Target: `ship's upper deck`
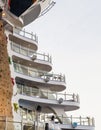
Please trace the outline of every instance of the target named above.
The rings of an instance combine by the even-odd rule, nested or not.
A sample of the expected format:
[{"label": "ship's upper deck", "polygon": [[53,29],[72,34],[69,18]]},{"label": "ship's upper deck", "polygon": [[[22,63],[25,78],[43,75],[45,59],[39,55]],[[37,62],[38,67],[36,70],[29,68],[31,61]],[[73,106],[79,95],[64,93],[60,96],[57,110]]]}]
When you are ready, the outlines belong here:
[{"label": "ship's upper deck", "polygon": [[3,9],[2,18],[11,25],[16,27],[20,27],[21,28],[29,24],[39,17],[42,13],[42,15],[49,11],[50,10],[53,5],[54,7],[55,2],[54,2],[50,0],[1,0],[0,3],[0,8]]}]

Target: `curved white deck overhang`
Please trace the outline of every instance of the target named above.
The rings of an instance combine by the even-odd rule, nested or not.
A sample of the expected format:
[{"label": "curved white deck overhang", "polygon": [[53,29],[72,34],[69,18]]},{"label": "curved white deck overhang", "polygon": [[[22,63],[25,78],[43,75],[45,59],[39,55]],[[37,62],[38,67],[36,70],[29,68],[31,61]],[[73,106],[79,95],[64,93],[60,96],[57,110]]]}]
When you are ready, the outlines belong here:
[{"label": "curved white deck overhang", "polygon": [[40,78],[36,77],[31,77],[18,73],[15,72],[15,77],[17,78],[15,78],[17,82],[21,83],[25,82],[24,83],[29,86],[30,84],[30,88],[32,86],[37,86],[37,88],[45,88],[50,87],[48,88],[52,91],[56,91],[57,92],[62,91],[66,89],[66,83],[58,81],[53,81],[45,82],[44,79],[43,79],[39,77]]},{"label": "curved white deck overhang", "polygon": [[35,68],[40,70],[47,71],[47,72],[51,71],[52,67],[52,63],[48,62],[49,61],[41,60],[36,58],[33,62],[33,60],[31,60],[31,58],[17,53],[13,51],[12,52],[12,56],[13,62],[17,63],[21,63],[19,64],[29,67]]},{"label": "curved white deck overhang", "polygon": [[17,43],[21,45],[29,48],[29,45],[31,49],[36,50],[38,49],[38,44],[36,40],[26,37],[16,34],[11,35],[13,34],[9,34],[9,40],[13,42]]},{"label": "curved white deck overhang", "polygon": [[[19,104],[24,107],[29,109],[33,110],[34,106],[40,105],[41,107],[42,105],[42,111],[45,112],[46,112],[47,108],[50,107],[51,109],[52,106],[62,108],[60,109],[64,109],[64,111],[70,111],[74,110],[79,109],[79,105],[80,103],[74,101],[68,100],[62,101],[64,102],[60,104],[58,101],[58,100],[41,98],[36,97],[32,96],[34,97],[19,94]],[[47,112],[49,112],[48,110]]]}]

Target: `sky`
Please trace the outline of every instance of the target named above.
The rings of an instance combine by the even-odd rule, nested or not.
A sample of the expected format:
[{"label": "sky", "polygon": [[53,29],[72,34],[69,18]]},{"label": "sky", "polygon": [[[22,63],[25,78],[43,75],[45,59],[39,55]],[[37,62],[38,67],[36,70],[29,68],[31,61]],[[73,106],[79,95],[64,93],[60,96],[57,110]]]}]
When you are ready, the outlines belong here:
[{"label": "sky", "polygon": [[78,93],[80,97],[80,109],[72,112],[69,112],[70,115],[83,116],[88,117],[86,116],[94,117],[95,119],[95,126],[96,124],[95,130],[99,130],[100,126],[101,106],[101,93],[100,89],[101,85],[101,1],[99,0],[55,0],[56,4],[55,5],[48,13],[41,17],[36,20],[32,23],[26,27],[26,30],[31,31],[36,34],[37,34],[39,43],[38,42],[39,48],[38,52],[43,52],[48,53],[52,56],[53,70],[52,69],[53,72],[58,74],[60,73],[65,74],[66,78],[67,89],[65,90],[69,93]]}]

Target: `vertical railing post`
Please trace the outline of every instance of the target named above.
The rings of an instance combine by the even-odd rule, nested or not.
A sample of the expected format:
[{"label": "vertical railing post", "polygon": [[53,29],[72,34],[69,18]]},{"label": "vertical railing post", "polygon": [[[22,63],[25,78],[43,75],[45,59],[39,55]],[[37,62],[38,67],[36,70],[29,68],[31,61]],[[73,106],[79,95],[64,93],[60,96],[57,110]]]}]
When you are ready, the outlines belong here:
[{"label": "vertical railing post", "polygon": [[34,34],[34,40],[37,41],[36,38],[37,40],[36,35],[36,34]]},{"label": "vertical railing post", "polygon": [[38,116],[39,113],[37,111],[36,115],[37,113],[36,117],[37,119],[36,120],[37,124],[36,128],[38,129],[35,130],[39,130],[39,127]]},{"label": "vertical railing post", "polygon": [[49,62],[50,57],[48,53],[48,60],[47,61]]},{"label": "vertical railing post", "polygon": [[23,93],[23,89],[24,87],[22,85],[22,95]]},{"label": "vertical railing post", "polygon": [[80,115],[80,126],[82,123],[81,119],[82,119]]},{"label": "vertical railing post", "polygon": [[64,98],[66,101],[66,91],[64,94]]},{"label": "vertical railing post", "polygon": [[39,99],[41,96],[41,90],[39,88],[38,92],[39,90]]},{"label": "vertical railing post", "polygon": [[95,121],[93,117],[92,120],[92,126],[95,126]]},{"label": "vertical railing post", "polygon": [[23,35],[25,38],[25,28],[23,31],[24,34]]},{"label": "vertical railing post", "polygon": [[36,35],[36,41],[38,44],[38,37]]},{"label": "vertical railing post", "polygon": [[31,34],[31,39],[33,39],[33,31]]},{"label": "vertical railing post", "polygon": [[32,96],[32,87],[30,87],[30,96]]},{"label": "vertical railing post", "polygon": [[91,121],[89,120],[91,120],[89,116],[87,119],[88,119],[88,125],[90,126]]},{"label": "vertical railing post", "polygon": [[63,117],[64,118],[62,114],[62,124],[63,122],[64,124],[63,120],[64,121]]},{"label": "vertical railing post", "polygon": [[46,121],[45,116],[45,112],[44,115],[44,123]]},{"label": "vertical railing post", "polygon": [[47,96],[48,100],[49,98],[48,95],[49,97],[49,92],[47,90]]},{"label": "vertical railing post", "polygon": [[63,77],[64,81],[65,82],[66,82],[65,78],[65,74]]},{"label": "vertical railing post", "polygon": [[19,54],[21,54],[21,45],[19,45]]},{"label": "vertical railing post", "polygon": [[52,63],[52,56],[50,56],[49,59],[50,63]]},{"label": "vertical railing post", "polygon": [[21,130],[23,130],[23,121],[21,121]]},{"label": "vertical railing post", "polygon": [[73,118],[71,114],[71,125],[73,122]]},{"label": "vertical railing post", "polygon": [[80,99],[78,93],[77,96],[77,102],[80,102]]},{"label": "vertical railing post", "polygon": [[29,58],[30,54],[29,56],[30,49],[28,48],[26,48],[27,55]]},{"label": "vertical railing post", "polygon": [[58,93],[56,91],[56,100],[58,100]]},{"label": "vertical railing post", "polygon": [[43,60],[45,61],[45,53],[43,54],[44,58]]},{"label": "vertical railing post", "polygon": [[75,102],[75,94],[73,92],[73,99]]}]

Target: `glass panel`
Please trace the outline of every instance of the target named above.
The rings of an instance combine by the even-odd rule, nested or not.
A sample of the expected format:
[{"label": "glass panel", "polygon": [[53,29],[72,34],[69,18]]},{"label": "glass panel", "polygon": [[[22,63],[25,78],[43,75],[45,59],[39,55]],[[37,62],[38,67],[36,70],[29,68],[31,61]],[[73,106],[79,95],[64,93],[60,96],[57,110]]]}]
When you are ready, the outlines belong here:
[{"label": "glass panel", "polygon": [[27,68],[23,66],[21,66],[21,72],[26,75],[28,75],[28,68]]},{"label": "glass panel", "polygon": [[33,96],[37,96],[39,92],[39,89],[35,88],[32,88],[31,96],[32,95]]},{"label": "glass panel", "polygon": [[20,46],[16,44],[13,43],[12,47],[13,51],[20,53]]},{"label": "glass panel", "polygon": [[28,87],[24,86],[23,89],[23,93],[30,96],[30,87]]},{"label": "glass panel", "polygon": [[28,50],[26,48],[22,47],[21,48],[21,54],[26,55],[24,56],[28,56]]},{"label": "glass panel", "polygon": [[20,95],[22,92],[22,85],[18,84],[17,85],[17,91]]}]

